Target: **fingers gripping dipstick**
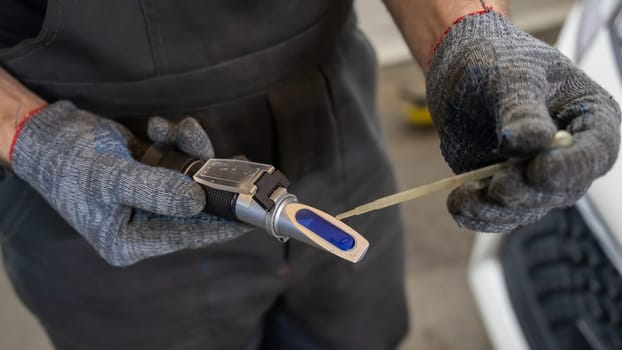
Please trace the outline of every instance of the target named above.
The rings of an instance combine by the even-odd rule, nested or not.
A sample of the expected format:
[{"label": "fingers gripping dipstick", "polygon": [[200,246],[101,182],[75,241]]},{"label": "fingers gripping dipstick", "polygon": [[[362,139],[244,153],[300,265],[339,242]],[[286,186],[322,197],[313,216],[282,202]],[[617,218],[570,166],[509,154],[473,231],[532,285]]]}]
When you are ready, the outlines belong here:
[{"label": "fingers gripping dipstick", "polygon": [[[494,164],[458,175],[420,186],[378,199],[340,214],[335,217],[340,220],[362,214],[394,205],[428,195],[439,191],[452,189],[458,187],[467,182],[481,180],[492,176],[499,170],[506,166],[515,162],[515,160],[510,160],[503,162]],[[572,145],[572,135],[566,131],[561,130],[556,133],[548,149],[559,148],[565,148]]]}]

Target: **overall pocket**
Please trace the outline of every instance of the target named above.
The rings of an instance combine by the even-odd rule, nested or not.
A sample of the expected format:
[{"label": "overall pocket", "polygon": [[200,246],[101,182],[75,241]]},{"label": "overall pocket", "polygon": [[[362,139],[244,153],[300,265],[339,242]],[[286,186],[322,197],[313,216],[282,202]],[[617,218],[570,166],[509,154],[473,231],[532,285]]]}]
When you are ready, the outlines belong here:
[{"label": "overall pocket", "polygon": [[58,19],[56,14],[60,8],[60,4],[59,0],[47,0],[46,9],[42,21],[40,29],[37,35],[23,40],[14,46],[5,48],[0,48],[0,62],[3,62],[15,59],[28,54],[34,50],[41,47],[48,46],[55,40],[58,29]]},{"label": "overall pocket", "polygon": [[313,26],[328,12],[336,6],[332,0],[289,0],[285,2],[276,0],[252,1],[228,0],[205,1],[185,0],[142,0],[141,2],[149,34],[158,72],[166,74],[183,72],[218,64],[248,55],[252,55],[284,43]]}]

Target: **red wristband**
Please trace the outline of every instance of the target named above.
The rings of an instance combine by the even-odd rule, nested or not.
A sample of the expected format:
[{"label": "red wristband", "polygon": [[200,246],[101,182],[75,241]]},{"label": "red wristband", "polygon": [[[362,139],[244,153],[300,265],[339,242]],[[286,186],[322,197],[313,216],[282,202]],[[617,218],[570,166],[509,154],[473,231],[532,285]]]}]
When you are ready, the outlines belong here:
[{"label": "red wristband", "polygon": [[10,147],[9,156],[9,162],[12,162],[13,153],[15,145],[17,141],[17,139],[22,130],[24,125],[26,122],[40,111],[46,107],[47,107],[47,104],[44,105],[39,107],[27,113],[22,121],[16,126],[16,130]]},{"label": "red wristband", "polygon": [[487,6],[482,3],[484,9],[468,13],[459,17],[448,27],[445,30],[440,37],[433,46],[432,51],[432,55],[433,57],[442,41],[447,35],[453,27],[464,19],[468,17],[483,14],[494,11],[493,6]]}]

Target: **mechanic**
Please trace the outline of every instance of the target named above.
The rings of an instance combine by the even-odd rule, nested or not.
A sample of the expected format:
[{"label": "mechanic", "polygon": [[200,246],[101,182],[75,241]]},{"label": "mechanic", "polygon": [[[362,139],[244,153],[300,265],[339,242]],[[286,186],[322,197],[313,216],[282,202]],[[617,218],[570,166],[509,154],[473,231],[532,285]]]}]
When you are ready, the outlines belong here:
[{"label": "mechanic", "polygon": [[[252,160],[275,165],[292,180],[291,191],[306,203],[335,214],[396,190],[374,110],[376,62],[372,48],[357,29],[351,1],[196,1],[3,0],[0,12],[0,134],[0,157],[6,165],[0,185],[0,227],[5,268],[20,298],[38,318],[57,349],[393,349],[408,330],[403,275],[403,238],[398,210],[391,208],[348,221],[369,239],[371,247],[366,259],[355,265],[294,241],[284,245],[262,232],[200,212],[205,204],[203,191],[187,177],[169,170],[140,164],[132,153],[141,141],[173,143],[181,151],[200,158],[244,156]],[[428,102],[441,138],[442,153],[454,171],[461,172],[513,156],[538,155],[501,172],[485,183],[468,184],[452,192],[447,205],[460,226],[488,232],[506,232],[539,219],[551,208],[570,205],[584,193],[592,181],[612,167],[618,152],[620,112],[615,100],[556,50],[512,26],[503,0],[384,0],[420,65],[426,70]],[[574,144],[566,149],[544,150],[558,128],[574,134]]]}]

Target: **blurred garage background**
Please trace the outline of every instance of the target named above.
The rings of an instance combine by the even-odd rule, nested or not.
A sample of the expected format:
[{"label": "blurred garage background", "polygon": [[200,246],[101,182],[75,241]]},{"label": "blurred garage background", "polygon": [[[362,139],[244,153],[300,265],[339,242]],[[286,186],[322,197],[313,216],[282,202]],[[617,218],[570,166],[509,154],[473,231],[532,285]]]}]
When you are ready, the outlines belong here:
[{"label": "blurred garage background", "polygon": [[[411,317],[411,330],[402,348],[438,350],[445,349],[481,350],[491,348],[475,306],[467,281],[468,260],[474,236],[472,232],[458,229],[453,223],[445,208],[446,192],[402,205],[407,231],[407,283]],[[412,61],[407,49],[380,0],[357,0],[361,28],[368,34],[377,51],[381,66],[379,86],[378,107],[400,188],[404,189],[451,175],[440,154],[439,143],[434,130],[428,127],[418,127],[409,122],[405,115],[405,103],[399,92],[407,90],[415,94],[424,94],[423,74]],[[18,301],[2,270],[0,274],[0,349],[21,350],[52,349],[36,321]],[[574,1],[568,0],[516,0],[512,5],[513,20],[519,26],[550,42],[554,42],[558,29]]]}]

